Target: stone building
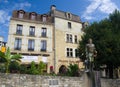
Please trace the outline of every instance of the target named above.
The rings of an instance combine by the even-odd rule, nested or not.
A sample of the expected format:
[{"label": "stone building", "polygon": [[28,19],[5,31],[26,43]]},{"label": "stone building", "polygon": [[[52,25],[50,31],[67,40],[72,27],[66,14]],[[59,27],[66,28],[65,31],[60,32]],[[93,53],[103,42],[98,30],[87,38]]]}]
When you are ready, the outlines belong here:
[{"label": "stone building", "polygon": [[55,72],[56,73],[61,72],[63,68],[67,67],[70,63],[79,65],[79,69],[83,67],[82,63],[79,58],[77,54],[77,51],[78,41],[81,40],[81,37],[83,34],[84,33],[82,29],[83,24],[80,19],[80,17],[76,15],[69,12],[65,12],[63,11],[57,10],[55,5],[52,5],[49,12],[45,14],[38,14],[35,12],[26,12],[23,10],[17,10],[13,11],[13,14],[10,20],[9,32],[8,39],[8,46],[10,47],[11,51],[12,54],[18,53],[22,54],[23,58],[22,60],[22,64],[30,64],[30,62],[35,61],[37,65],[40,61],[42,61],[46,63],[46,71],[49,73],[52,68]]}]

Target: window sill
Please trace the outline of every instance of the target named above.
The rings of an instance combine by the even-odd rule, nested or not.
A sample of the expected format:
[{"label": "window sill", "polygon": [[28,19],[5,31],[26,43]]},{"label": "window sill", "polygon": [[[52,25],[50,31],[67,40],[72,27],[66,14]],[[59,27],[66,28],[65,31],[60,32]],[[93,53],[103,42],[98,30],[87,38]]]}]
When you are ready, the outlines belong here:
[{"label": "window sill", "polygon": [[49,38],[46,36],[40,36],[40,38]]},{"label": "window sill", "polygon": [[45,50],[39,50],[42,52],[48,52]]},{"label": "window sill", "polygon": [[35,37],[35,35],[27,35],[30,37]]},{"label": "window sill", "polygon": [[24,36],[21,34],[15,34],[13,35]]},{"label": "window sill", "polygon": [[73,57],[65,56],[68,58],[75,58]]},{"label": "window sill", "polygon": [[21,48],[14,48],[14,50],[22,51],[21,50]]},{"label": "window sill", "polygon": [[34,49],[28,49],[28,51],[34,51]]}]

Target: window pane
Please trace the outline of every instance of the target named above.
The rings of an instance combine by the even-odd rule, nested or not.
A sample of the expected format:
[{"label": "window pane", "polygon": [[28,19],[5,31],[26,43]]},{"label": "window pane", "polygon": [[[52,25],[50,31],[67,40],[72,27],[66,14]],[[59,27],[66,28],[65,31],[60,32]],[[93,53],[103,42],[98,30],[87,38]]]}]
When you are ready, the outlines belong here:
[{"label": "window pane", "polygon": [[15,41],[15,45],[14,43],[15,50],[21,50],[21,44],[22,40],[20,38],[16,38]]},{"label": "window pane", "polygon": [[30,26],[29,33],[30,36],[34,36],[35,34],[35,27],[34,26]]},{"label": "window pane", "polygon": [[46,16],[43,16],[42,19],[43,22],[46,22]]},{"label": "window pane", "polygon": [[41,51],[46,51],[46,47],[47,45],[46,40],[42,40],[41,43]]},{"label": "window pane", "polygon": [[42,28],[41,32],[41,36],[44,37],[46,37],[47,29],[46,28]]},{"label": "window pane", "polygon": [[70,41],[68,42],[72,42],[72,35],[70,35]]},{"label": "window pane", "polygon": [[34,40],[28,40],[28,50],[30,51],[34,51]]},{"label": "window pane", "polygon": [[20,24],[17,25],[16,34],[22,35],[22,31],[23,25],[18,25]]},{"label": "window pane", "polygon": [[75,51],[75,57],[78,57],[78,52],[76,48]]},{"label": "window pane", "polygon": [[71,48],[67,48],[66,53],[67,53],[67,57],[73,57],[73,49]]},{"label": "window pane", "polygon": [[69,34],[66,34],[66,39],[68,43],[69,41]]},{"label": "window pane", "polygon": [[33,14],[31,14],[31,19],[34,20],[35,20],[35,17],[37,17]]},{"label": "window pane", "polygon": [[20,11],[18,17],[21,18],[23,18],[23,13],[21,12]]},{"label": "window pane", "polygon": [[68,22],[68,28],[71,28],[71,24],[72,23]]},{"label": "window pane", "polygon": [[77,35],[75,35],[75,43],[77,43]]}]

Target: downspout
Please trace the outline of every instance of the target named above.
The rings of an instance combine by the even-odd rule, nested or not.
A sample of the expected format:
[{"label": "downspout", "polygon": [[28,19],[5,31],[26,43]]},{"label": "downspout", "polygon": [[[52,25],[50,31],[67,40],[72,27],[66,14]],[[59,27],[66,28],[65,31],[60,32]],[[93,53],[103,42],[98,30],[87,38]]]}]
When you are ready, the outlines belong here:
[{"label": "downspout", "polygon": [[55,25],[55,17],[54,17],[53,30],[54,35],[53,33],[54,37],[53,35],[54,38],[54,71],[56,74],[56,38]]}]

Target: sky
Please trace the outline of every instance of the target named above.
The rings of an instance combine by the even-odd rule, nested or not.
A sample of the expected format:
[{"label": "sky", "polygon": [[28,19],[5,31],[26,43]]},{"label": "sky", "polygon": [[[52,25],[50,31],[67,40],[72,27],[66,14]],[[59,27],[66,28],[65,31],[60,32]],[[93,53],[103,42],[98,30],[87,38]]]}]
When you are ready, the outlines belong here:
[{"label": "sky", "polygon": [[79,16],[82,22],[83,22],[87,21],[91,23],[95,21],[99,21],[109,16],[109,14],[113,12],[116,9],[120,10],[120,0],[0,0],[0,36],[4,37],[4,41],[7,42],[8,35],[9,29],[9,25],[10,19],[12,15],[13,10],[18,10],[22,9],[27,12],[35,12],[39,14],[43,14],[48,12],[50,10],[50,6],[53,5],[57,6],[56,7],[56,9],[75,14]]}]

